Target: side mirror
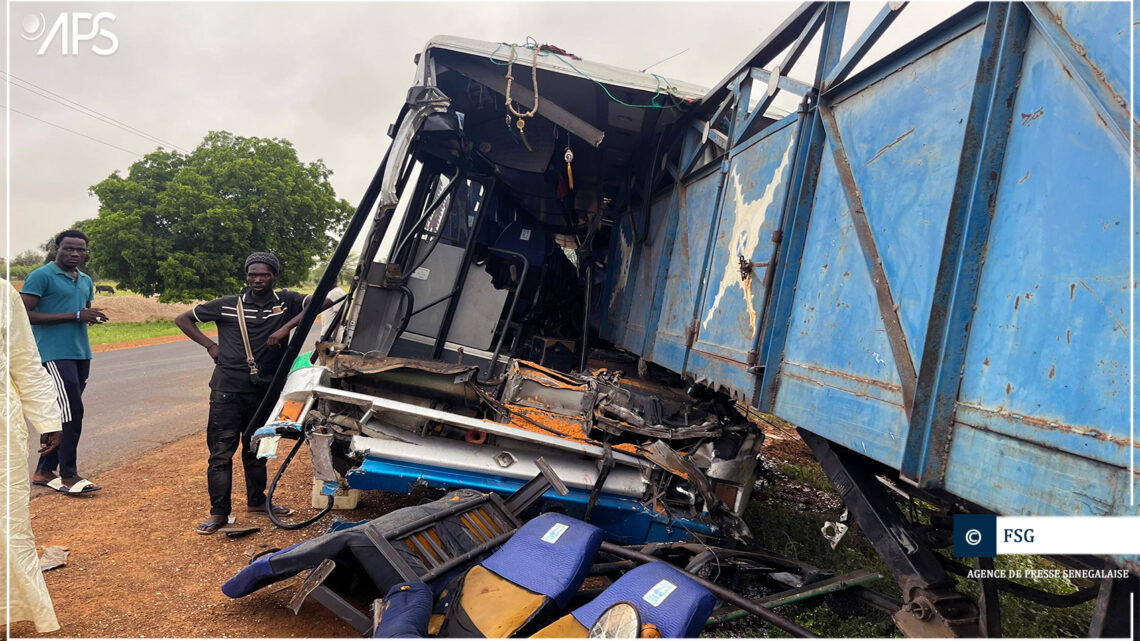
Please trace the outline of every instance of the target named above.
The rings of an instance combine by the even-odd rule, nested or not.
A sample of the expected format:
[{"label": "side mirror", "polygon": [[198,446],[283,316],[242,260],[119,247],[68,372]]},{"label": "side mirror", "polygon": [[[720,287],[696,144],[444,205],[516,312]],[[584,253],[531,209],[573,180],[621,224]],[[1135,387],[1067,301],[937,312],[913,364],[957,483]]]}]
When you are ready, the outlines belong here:
[{"label": "side mirror", "polygon": [[602,638],[631,639],[638,638],[641,627],[639,610],[632,604],[624,601],[616,603],[605,610],[589,630],[588,638]]}]

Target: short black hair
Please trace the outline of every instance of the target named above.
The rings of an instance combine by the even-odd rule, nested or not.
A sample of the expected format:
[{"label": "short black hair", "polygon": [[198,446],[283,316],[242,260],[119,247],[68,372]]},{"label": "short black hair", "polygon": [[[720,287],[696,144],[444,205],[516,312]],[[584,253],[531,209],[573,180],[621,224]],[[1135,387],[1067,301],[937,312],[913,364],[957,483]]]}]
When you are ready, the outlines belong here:
[{"label": "short black hair", "polygon": [[55,239],[55,246],[59,247],[63,239],[68,238],[75,238],[84,240],[85,242],[89,244],[89,239],[83,232],[73,229],[69,229],[58,234]]}]

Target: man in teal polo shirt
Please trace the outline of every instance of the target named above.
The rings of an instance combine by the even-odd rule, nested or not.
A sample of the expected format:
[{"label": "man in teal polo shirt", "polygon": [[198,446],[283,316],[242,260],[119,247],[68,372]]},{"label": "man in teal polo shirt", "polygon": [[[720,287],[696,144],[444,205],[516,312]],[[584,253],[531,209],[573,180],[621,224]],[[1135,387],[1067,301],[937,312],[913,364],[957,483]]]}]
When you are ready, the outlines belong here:
[{"label": "man in teal polo shirt", "polygon": [[88,239],[82,232],[67,229],[56,237],[56,260],[31,272],[25,281],[21,293],[44,366],[54,382],[63,419],[61,444],[58,450],[41,456],[31,482],[74,496],[102,489],[79,475],[77,468],[77,449],[82,429],[83,408],[81,396],[89,375],[92,355],[87,332],[88,325],[108,321],[107,316],[100,310],[92,307],[94,288],[90,277],[78,270],[88,257],[87,247]]}]

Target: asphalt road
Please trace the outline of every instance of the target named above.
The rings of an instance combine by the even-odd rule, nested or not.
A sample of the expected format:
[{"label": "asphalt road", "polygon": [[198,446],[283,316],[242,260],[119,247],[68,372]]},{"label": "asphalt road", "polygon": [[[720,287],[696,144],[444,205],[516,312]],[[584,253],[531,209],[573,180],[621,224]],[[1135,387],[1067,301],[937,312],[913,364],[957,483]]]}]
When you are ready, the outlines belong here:
[{"label": "asphalt road", "polygon": [[[169,443],[205,429],[208,404],[208,382],[214,365],[203,348],[188,340],[178,342],[119,350],[95,354],[87,387],[83,396],[85,415],[78,456],[79,473],[98,484],[98,475]],[[29,465],[33,470],[38,459],[38,438],[30,440]],[[44,488],[35,488],[34,494],[51,491]]]},{"label": "asphalt road", "polygon": [[[204,349],[191,341],[186,341],[125,349],[94,354],[87,387],[83,395],[85,413],[78,455],[79,473],[99,485],[98,475],[153,451],[164,445],[196,433],[203,433],[202,460],[207,456],[204,434],[208,412],[209,381],[214,365]],[[29,471],[34,470],[38,459],[38,437],[29,435]],[[42,487],[33,487],[33,496],[52,491]],[[314,343],[319,335],[314,328],[308,343]]]}]

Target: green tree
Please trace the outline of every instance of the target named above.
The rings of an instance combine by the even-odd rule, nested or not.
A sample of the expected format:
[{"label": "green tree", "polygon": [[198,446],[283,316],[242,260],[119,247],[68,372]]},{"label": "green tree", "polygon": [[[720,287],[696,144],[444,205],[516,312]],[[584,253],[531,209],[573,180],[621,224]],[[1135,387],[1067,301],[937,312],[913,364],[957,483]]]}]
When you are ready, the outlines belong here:
[{"label": "green tree", "polygon": [[33,266],[37,267],[48,262],[43,251],[31,250],[26,250],[16,255],[9,263],[11,266]]},{"label": "green tree", "polygon": [[[359,260],[359,255],[351,251],[338,275],[336,285],[344,287],[350,284]],[[329,264],[331,256],[326,256],[320,258],[310,271],[306,284],[314,287],[323,275]]]},{"label": "green tree", "polygon": [[90,189],[100,200],[99,217],[86,224],[84,231],[91,238],[92,266],[103,276],[114,279],[127,288],[147,295],[158,293],[165,302],[204,299],[238,291],[244,283],[242,267],[245,256],[254,251],[273,251],[282,262],[281,285],[303,283],[316,257],[329,253],[348,220],[353,210],[349,203],[336,197],[328,179],[332,172],[319,160],[306,164],[299,161],[291,143],[283,139],[247,138],[224,132],[211,132],[190,155],[158,149],[132,165],[125,178],[116,172]]}]

